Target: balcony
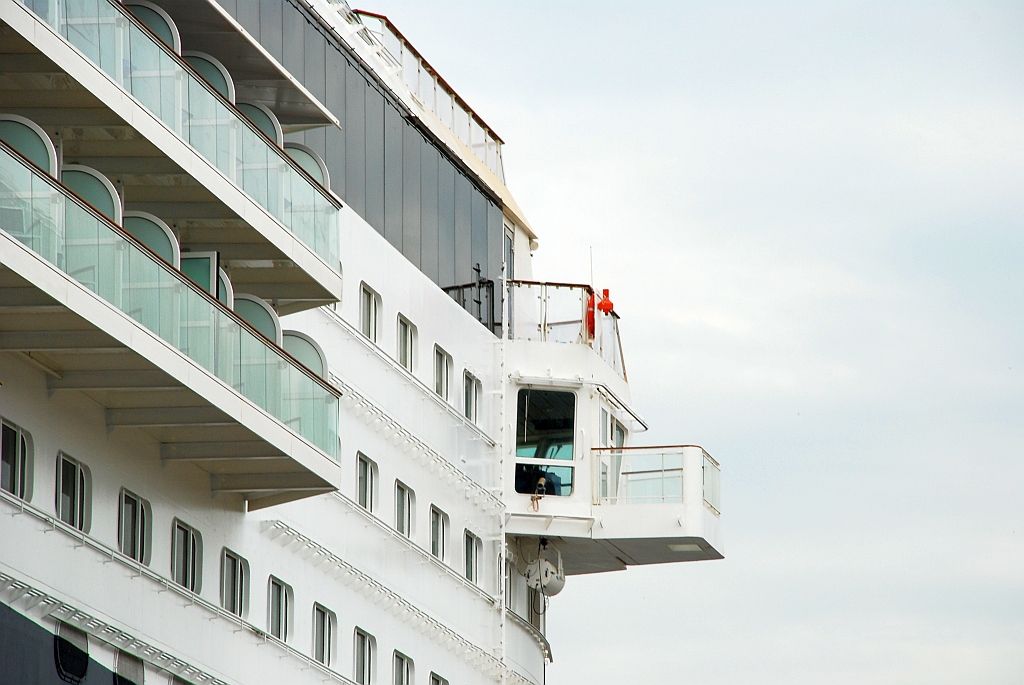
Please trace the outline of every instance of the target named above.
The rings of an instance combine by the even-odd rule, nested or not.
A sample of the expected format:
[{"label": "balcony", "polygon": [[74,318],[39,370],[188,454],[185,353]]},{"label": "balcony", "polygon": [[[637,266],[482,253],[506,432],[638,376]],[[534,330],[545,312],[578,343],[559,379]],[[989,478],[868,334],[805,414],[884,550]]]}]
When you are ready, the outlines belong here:
[{"label": "balcony", "polygon": [[[276,439],[259,440],[258,421],[237,420],[246,410],[238,409],[234,418],[220,406],[197,396],[200,383],[168,377],[166,370],[174,360],[156,352],[140,368],[104,357],[104,353],[132,352],[135,346],[111,340],[115,320],[101,327],[102,311],[92,316],[58,301],[66,288],[41,289],[29,274],[35,260],[18,255],[13,243],[0,253],[0,311],[4,311],[0,349],[21,351],[48,373],[50,390],[74,389],[88,392],[106,407],[108,426],[149,429],[163,445],[164,458],[215,462],[213,489],[281,497],[287,490],[314,493],[332,490],[334,468],[314,466],[296,472],[292,453],[305,453],[316,463],[318,453],[336,461],[338,454],[338,392],[270,342],[213,297],[4,144],[0,143],[0,228],[45,261],[126,315],[220,381],[220,387],[232,390],[318,450],[304,449],[278,431]],[[259,459],[260,468],[254,472],[252,459]],[[167,365],[152,360],[160,354]]]},{"label": "balcony", "polygon": [[[93,167],[112,179],[121,190],[126,209],[149,212],[177,228],[182,244],[195,251],[218,251],[233,283],[243,291],[276,302],[282,314],[332,302],[340,297],[340,202],[311,177],[185,61],[117,3],[110,0],[57,1],[0,6],[0,58],[5,66],[0,78],[0,110],[32,118],[58,140],[65,159]],[[38,13],[23,9],[25,5],[39,9]]]},{"label": "balcony", "polygon": [[[592,449],[592,472],[596,480],[593,489],[593,504],[601,505],[684,504],[684,453],[687,448],[683,446],[663,446],[658,447],[602,448]],[[704,503],[712,509],[716,515],[720,513],[720,464],[701,449],[703,456],[700,479]]]},{"label": "balcony", "polygon": [[590,346],[623,380],[627,379],[618,328],[618,315],[612,310],[605,312],[599,308],[601,300],[590,285],[508,280],[509,339]]},{"label": "balcony", "polygon": [[720,465],[699,446],[674,446],[613,448],[593,448],[590,453],[588,481],[583,461],[576,467],[580,472],[572,497],[546,497],[533,508],[523,501],[518,512],[512,505],[507,528],[508,534],[535,537],[547,537],[560,550],[567,575],[623,570],[628,566],[717,559],[723,558],[722,551],[720,484]]}]

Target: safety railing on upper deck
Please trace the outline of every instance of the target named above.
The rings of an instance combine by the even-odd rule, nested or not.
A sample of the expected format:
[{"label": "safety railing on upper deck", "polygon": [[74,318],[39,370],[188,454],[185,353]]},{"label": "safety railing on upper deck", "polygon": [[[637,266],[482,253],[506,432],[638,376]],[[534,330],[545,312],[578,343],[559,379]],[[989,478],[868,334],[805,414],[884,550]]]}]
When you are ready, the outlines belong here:
[{"label": "safety railing on upper deck", "polygon": [[333,458],[338,459],[339,394],[333,388],[287,356],[209,294],[137,242],[132,237],[0,142],[0,228],[69,276],[129,316]]},{"label": "safety railing on upper deck", "polygon": [[150,33],[146,27],[114,0],[21,0],[26,5],[186,142],[330,265],[335,271],[339,271],[340,206],[325,190],[309,179],[302,169],[191,68],[187,62]]},{"label": "safety railing on upper deck", "polygon": [[720,465],[699,446],[676,446],[592,448],[593,503],[599,505],[676,504],[685,504],[684,478],[701,477],[704,502],[716,512],[720,513]]},{"label": "safety railing on upper deck", "polygon": [[593,287],[582,284],[508,280],[508,334],[510,339],[590,345],[623,379],[626,375],[618,328],[618,317],[608,301],[607,311],[602,311],[601,300]]}]

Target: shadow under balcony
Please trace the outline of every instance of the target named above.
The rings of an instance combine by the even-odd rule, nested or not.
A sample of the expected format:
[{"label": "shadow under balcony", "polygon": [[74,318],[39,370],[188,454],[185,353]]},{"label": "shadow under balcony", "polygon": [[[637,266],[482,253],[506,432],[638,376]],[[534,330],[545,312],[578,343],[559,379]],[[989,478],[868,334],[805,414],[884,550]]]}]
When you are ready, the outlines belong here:
[{"label": "shadow under balcony", "polygon": [[0,142],[0,351],[20,352],[25,360],[46,373],[49,391],[80,391],[105,407],[108,430],[141,430],[160,442],[164,462],[191,461],[210,473],[211,491],[239,493],[254,509],[335,490],[338,480],[338,392],[159,257],[17,153]]}]

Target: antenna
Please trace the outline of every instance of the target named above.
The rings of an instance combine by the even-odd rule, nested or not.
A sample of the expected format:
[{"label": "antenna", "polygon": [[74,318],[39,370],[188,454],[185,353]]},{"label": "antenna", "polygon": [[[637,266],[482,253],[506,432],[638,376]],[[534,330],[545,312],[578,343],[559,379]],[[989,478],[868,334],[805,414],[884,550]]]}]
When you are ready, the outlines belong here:
[{"label": "antenna", "polygon": [[593,248],[591,244],[590,248],[590,285],[593,286],[594,284],[593,255]]}]

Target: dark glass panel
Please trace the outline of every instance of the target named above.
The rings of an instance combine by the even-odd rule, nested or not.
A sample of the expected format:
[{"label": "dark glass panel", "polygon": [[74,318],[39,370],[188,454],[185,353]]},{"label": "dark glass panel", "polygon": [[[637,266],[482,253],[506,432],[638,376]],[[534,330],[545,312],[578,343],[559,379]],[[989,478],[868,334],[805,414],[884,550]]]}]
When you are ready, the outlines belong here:
[{"label": "dark glass panel", "polygon": [[304,55],[305,57],[304,38],[306,21],[301,12],[289,3],[284,3],[282,20],[283,56],[282,65],[301,82],[305,80]]},{"label": "dark glass panel", "polygon": [[16,489],[16,483],[18,458],[17,449],[18,436],[17,431],[12,427],[5,424],[2,427],[2,438],[0,438],[0,488],[8,492],[14,493]]},{"label": "dark glass panel", "polygon": [[455,180],[455,278],[456,284],[469,284],[473,278],[471,258],[472,238],[471,208],[474,191],[468,179],[462,173],[456,173]]},{"label": "dark glass panel", "polygon": [[438,282],[438,167],[440,155],[435,147],[425,143],[422,148],[421,164],[421,245],[420,270],[436,283]]},{"label": "dark glass panel", "polygon": [[413,264],[418,266],[420,262],[421,239],[420,224],[421,198],[420,193],[421,177],[420,162],[423,140],[421,134],[410,125],[404,128],[403,145],[403,253]]},{"label": "dark glass panel", "polygon": [[[473,188],[471,207],[471,220],[472,224],[471,231],[471,270],[479,264],[482,275],[487,268],[487,208],[488,202],[478,189]],[[476,274],[474,270],[468,282],[476,280]]]},{"label": "dark glass panel", "polygon": [[365,220],[379,232],[384,228],[385,202],[384,192],[385,171],[384,96],[373,87],[366,87],[365,94],[365,184],[366,199]]},{"label": "dark glass panel", "polygon": [[516,456],[520,458],[553,459],[562,459],[571,460],[573,456],[574,421],[575,413],[575,394],[571,392],[531,389],[519,389],[518,400],[516,432]]},{"label": "dark glass panel", "polygon": [[[262,46],[279,62],[283,62],[282,35],[282,18],[283,0],[259,0],[261,29],[260,28],[259,40]],[[254,0],[246,0],[251,3]]]},{"label": "dark glass panel", "polygon": [[75,464],[65,459],[61,459],[61,471],[58,513],[61,520],[70,525],[75,525],[76,503],[77,469]]},{"label": "dark glass panel", "polygon": [[325,71],[326,73],[325,56],[326,40],[314,26],[307,22],[304,27],[304,46],[305,50],[304,61],[305,72],[301,83],[321,102],[325,101],[326,92]]},{"label": "dark glass panel", "polygon": [[403,250],[403,136],[408,125],[394,105],[386,104],[384,116],[384,172],[385,176],[384,195],[385,203],[384,226],[384,234],[388,241],[398,250]]},{"label": "dark glass panel", "polygon": [[524,494],[539,495],[568,496],[572,494],[573,484],[573,467],[526,464],[516,464],[515,483],[516,492]]},{"label": "dark glass panel", "polygon": [[237,6],[235,14],[236,20],[251,34],[259,41],[261,36],[261,24],[260,15],[261,3],[250,0],[245,0]]},{"label": "dark glass panel", "polygon": [[332,188],[341,198],[346,199],[346,147],[345,143],[346,113],[346,80],[347,64],[343,55],[333,47],[329,47],[326,56],[326,77],[327,89],[325,105],[340,121],[342,129],[333,126],[325,127],[325,161],[331,177]]},{"label": "dark glass panel", "polygon": [[441,287],[445,287],[459,284],[455,279],[455,181],[456,171],[451,162],[445,156],[439,156],[438,185],[438,256],[439,262],[438,283]]},{"label": "dark glass panel", "polygon": [[366,83],[362,76],[349,64],[346,79],[346,110],[345,123],[346,145],[346,193],[345,198],[350,206],[361,216],[365,217],[366,200],[365,189],[366,164],[365,159],[366,148],[365,141],[365,99]]}]

